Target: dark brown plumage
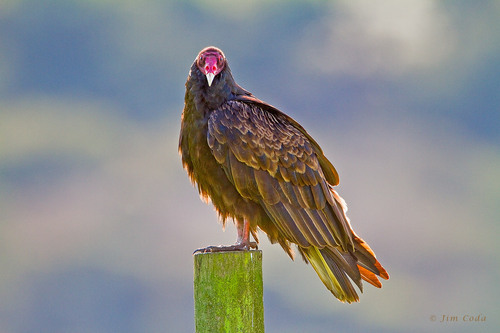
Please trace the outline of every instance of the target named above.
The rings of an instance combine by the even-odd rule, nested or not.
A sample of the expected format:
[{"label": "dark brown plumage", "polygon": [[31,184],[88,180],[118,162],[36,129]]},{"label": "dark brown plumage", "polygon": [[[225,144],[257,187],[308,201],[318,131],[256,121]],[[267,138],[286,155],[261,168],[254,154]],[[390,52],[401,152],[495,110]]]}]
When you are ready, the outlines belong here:
[{"label": "dark brown plumage", "polygon": [[209,247],[198,251],[246,250],[257,246],[249,240],[251,232],[257,242],[257,229],[264,231],[272,243],[279,243],[293,260],[292,244],[296,244],[304,260],[312,265],[325,285],[339,300],[348,302],[359,301],[358,296],[352,285],[351,280],[362,290],[362,279],[377,287],[382,287],[377,275],[388,280],[388,274],[376,259],[375,255],[368,245],[353,232],[346,214],[347,209],[344,201],[332,188],[339,183],[338,174],[314,139],[293,119],[272,106],[258,99],[235,83],[223,52],[213,46],[201,51],[192,65],[186,84],[185,104],[182,117],[179,147],[183,163],[192,182],[197,184],[201,196],[207,201],[209,197],[223,222],[230,217],[235,221],[239,233],[236,245],[221,247]]}]

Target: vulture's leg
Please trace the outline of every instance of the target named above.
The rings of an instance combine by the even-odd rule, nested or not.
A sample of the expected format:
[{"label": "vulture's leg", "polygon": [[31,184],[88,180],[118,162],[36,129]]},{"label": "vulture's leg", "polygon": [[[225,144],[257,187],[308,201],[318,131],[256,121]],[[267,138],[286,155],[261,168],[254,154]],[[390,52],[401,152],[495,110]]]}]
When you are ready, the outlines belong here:
[{"label": "vulture's leg", "polygon": [[253,249],[257,249],[257,242],[250,242],[250,233],[249,229],[251,224],[246,220],[242,223],[236,220],[236,225],[238,233],[238,237],[236,242],[234,245],[224,246],[223,245],[217,246],[209,246],[205,248],[196,249],[193,254],[198,253],[214,252],[235,251],[247,251]]}]

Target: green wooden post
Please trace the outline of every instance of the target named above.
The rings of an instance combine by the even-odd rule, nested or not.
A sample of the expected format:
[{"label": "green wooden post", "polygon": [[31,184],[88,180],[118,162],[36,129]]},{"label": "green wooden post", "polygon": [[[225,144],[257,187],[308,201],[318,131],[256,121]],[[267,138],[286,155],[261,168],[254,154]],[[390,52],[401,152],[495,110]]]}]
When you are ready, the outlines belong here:
[{"label": "green wooden post", "polygon": [[258,250],[251,251],[240,251],[208,253],[199,253],[194,255],[194,293],[196,333],[206,333],[221,332],[236,333],[240,332],[249,333],[264,333],[263,285],[262,278],[262,251]]}]

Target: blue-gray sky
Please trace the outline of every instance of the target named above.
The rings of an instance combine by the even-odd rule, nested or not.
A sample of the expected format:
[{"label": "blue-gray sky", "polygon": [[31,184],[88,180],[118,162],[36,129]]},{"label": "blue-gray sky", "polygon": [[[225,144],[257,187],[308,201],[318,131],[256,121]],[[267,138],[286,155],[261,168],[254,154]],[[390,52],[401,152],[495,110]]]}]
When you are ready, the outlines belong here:
[{"label": "blue-gray sky", "polygon": [[[349,204],[349,215],[356,231],[369,243],[392,278],[379,290],[367,285],[358,305],[341,304],[326,290],[314,272],[299,259],[293,263],[284,252],[261,235],[264,263],[265,320],[267,332],[436,331],[493,331],[499,326],[500,268],[499,252],[500,152],[500,6],[498,1],[239,1],[55,1],[0,1],[0,300],[0,332],[193,332],[192,254],[193,248],[235,241],[235,228],[230,224],[223,233],[212,207],[201,202],[181,166],[177,145],[186,76],[197,51],[211,44],[223,48],[237,82],[260,98],[280,108],[300,122],[319,143],[340,174],[339,192]],[[482,322],[463,322],[465,316],[485,316]],[[438,322],[444,316],[458,316],[458,322]]]}]

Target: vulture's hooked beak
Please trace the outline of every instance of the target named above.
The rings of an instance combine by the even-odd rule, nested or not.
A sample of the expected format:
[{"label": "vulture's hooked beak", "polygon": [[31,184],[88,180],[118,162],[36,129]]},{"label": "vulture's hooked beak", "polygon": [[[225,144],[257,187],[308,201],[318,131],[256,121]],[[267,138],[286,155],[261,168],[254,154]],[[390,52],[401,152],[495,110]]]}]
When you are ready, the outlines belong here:
[{"label": "vulture's hooked beak", "polygon": [[211,86],[212,83],[215,76],[215,74],[210,72],[206,74],[207,81],[209,86]]}]

